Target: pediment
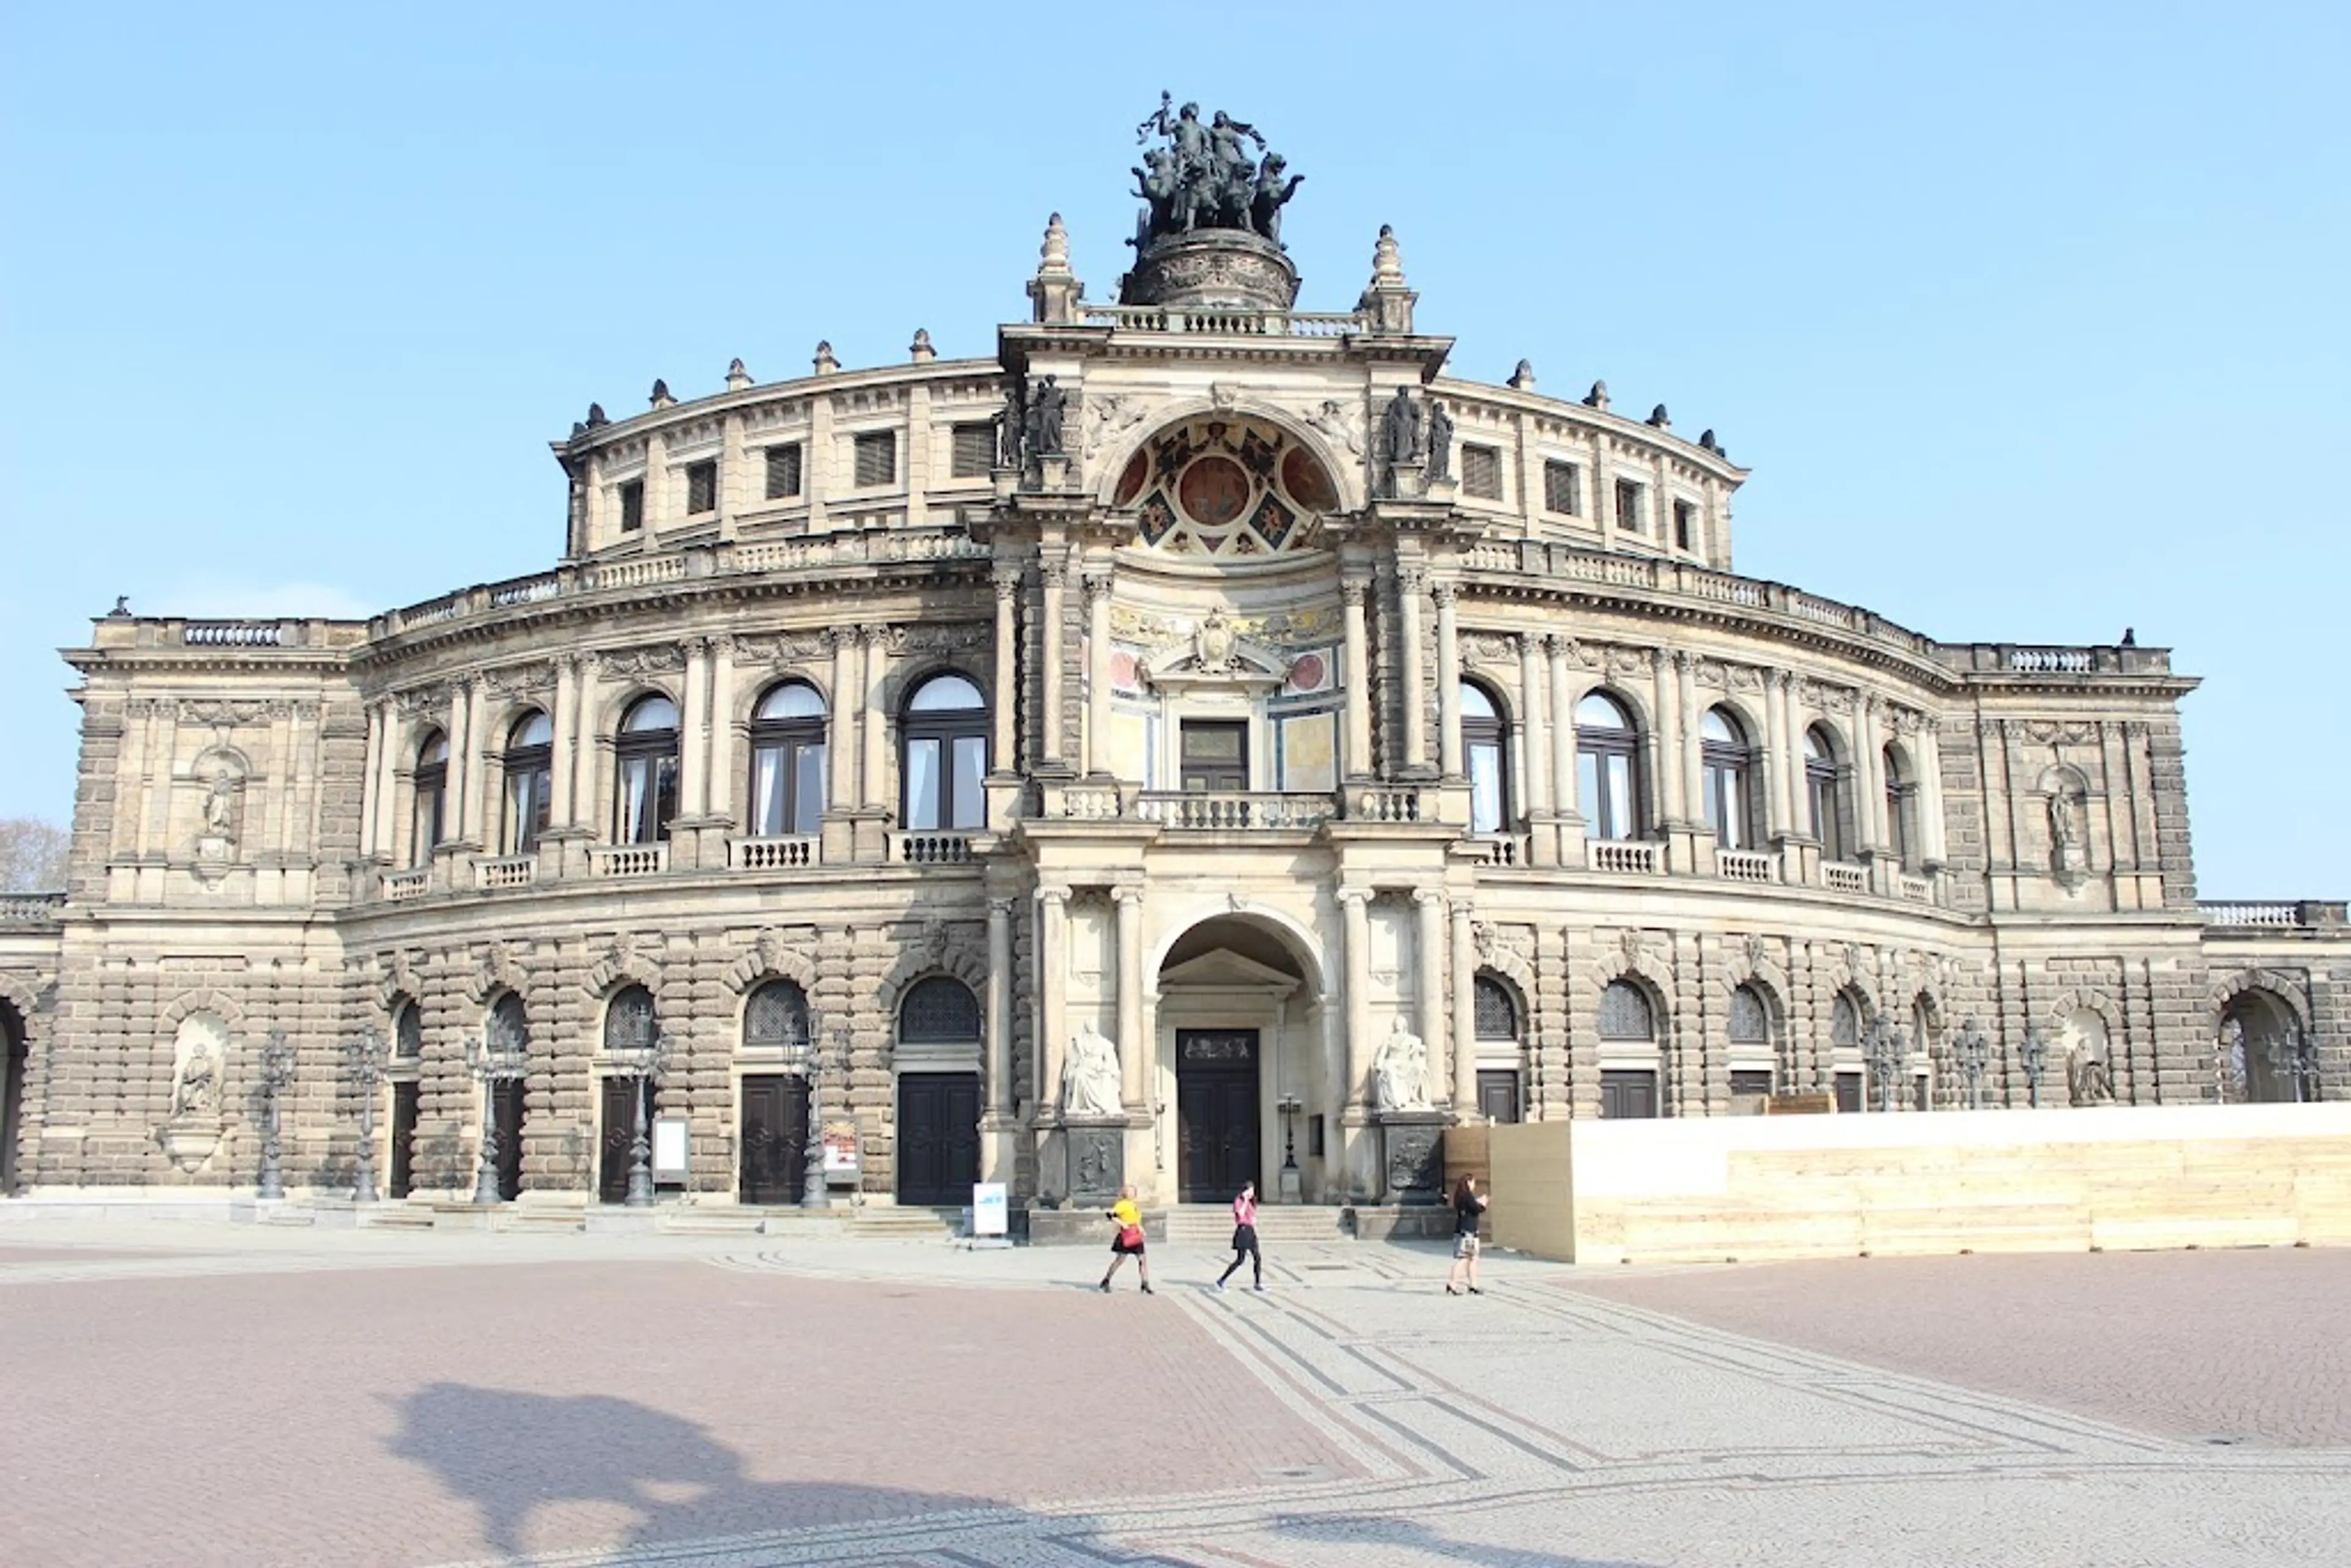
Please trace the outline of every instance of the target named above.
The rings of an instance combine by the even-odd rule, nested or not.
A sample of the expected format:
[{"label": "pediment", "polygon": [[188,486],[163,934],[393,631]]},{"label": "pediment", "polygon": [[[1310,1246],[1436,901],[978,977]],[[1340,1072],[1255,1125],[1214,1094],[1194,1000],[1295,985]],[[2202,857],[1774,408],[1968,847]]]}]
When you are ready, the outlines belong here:
[{"label": "pediment", "polygon": [[1161,971],[1159,982],[1161,991],[1177,988],[1195,989],[1243,989],[1287,996],[1301,985],[1297,978],[1227,949],[1218,948]]},{"label": "pediment", "polygon": [[1166,649],[1151,658],[1144,673],[1144,681],[1155,687],[1176,689],[1196,686],[1277,689],[1287,681],[1291,659],[1282,652],[1235,634],[1221,612],[1212,612],[1200,624],[1188,643]]}]

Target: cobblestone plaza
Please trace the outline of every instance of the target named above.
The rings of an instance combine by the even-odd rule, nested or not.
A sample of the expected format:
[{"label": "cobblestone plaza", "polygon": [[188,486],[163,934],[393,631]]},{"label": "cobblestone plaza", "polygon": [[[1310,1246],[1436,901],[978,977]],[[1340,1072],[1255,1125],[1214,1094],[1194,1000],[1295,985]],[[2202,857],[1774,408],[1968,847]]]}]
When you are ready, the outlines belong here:
[{"label": "cobblestone plaza", "polygon": [[2351,1533],[2351,1365],[2339,1337],[2312,1333],[2351,1290],[2351,1254],[2319,1249],[1890,1260],[1604,1272],[1491,1258],[1484,1298],[1443,1297],[1441,1255],[1419,1245],[1336,1244],[1277,1251],[1265,1295],[1211,1293],[1211,1253],[1155,1248],[1158,1295],[1093,1293],[1094,1257],[1043,1249],[977,1254],[944,1242],[444,1233],[25,1218],[0,1227],[0,1402],[21,1416],[0,1431],[0,1560],[25,1564],[1485,1564],[1506,1568],[1687,1564],[2178,1564],[2189,1568],[2344,1563]]}]

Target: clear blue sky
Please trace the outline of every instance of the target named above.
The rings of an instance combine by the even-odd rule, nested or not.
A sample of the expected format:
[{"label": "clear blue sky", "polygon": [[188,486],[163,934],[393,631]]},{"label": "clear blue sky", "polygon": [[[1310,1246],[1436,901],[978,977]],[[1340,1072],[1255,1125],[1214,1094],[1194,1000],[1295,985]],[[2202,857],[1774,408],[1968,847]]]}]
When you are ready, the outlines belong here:
[{"label": "clear blue sky", "polygon": [[359,613],[545,566],[561,550],[563,485],[546,447],[595,399],[622,414],[663,375],[684,397],[715,391],[734,355],[764,380],[803,373],[820,337],[850,365],[899,361],[917,325],[949,356],[992,352],[994,322],[1019,316],[1045,214],[1065,213],[1080,273],[1104,298],[1122,270],[1134,128],[1165,87],[1255,121],[1308,177],[1285,226],[1311,308],[1351,306],[1381,222],[1395,225],[1425,329],[1458,337],[1457,372],[1498,381],[1523,356],[1562,395],[1605,376],[1620,408],[1667,402],[1678,429],[1713,426],[1753,476],[1738,506],[1738,563],[1949,639],[2168,643],[2207,685],[2186,703],[2196,847],[2207,897],[2351,894],[2340,781],[2351,773],[2351,727],[2331,701],[2345,603],[2351,210],[2351,6],[148,6],[16,5],[0,16],[0,444],[6,594],[0,601],[0,815],[68,813],[77,722],[55,654],[123,591],[141,612]]}]

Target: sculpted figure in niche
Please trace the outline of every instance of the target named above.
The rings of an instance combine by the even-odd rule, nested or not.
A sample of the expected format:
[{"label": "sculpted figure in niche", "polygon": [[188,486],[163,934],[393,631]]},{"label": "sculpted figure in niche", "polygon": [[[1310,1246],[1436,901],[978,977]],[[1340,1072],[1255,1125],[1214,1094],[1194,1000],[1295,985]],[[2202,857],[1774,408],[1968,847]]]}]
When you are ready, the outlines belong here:
[{"label": "sculpted figure in niche", "polygon": [[1059,389],[1055,375],[1045,375],[1029,400],[1026,430],[1029,453],[1032,455],[1064,454],[1063,431],[1068,396]]},{"label": "sculpted figure in niche", "polygon": [[170,1113],[174,1118],[204,1114],[214,1109],[220,1064],[208,1041],[198,1037],[180,1069],[171,1092]]},{"label": "sculpted figure in niche", "polygon": [[1385,455],[1390,463],[1405,464],[1419,462],[1423,455],[1422,410],[1413,399],[1409,387],[1399,388],[1384,413],[1382,422],[1383,444]]},{"label": "sculpted figure in niche", "polygon": [[210,785],[204,806],[205,837],[221,840],[233,844],[235,837],[235,812],[237,780],[232,776],[225,774],[214,779]]},{"label": "sculpted figure in niche", "polygon": [[2049,810],[2052,842],[2062,860],[2071,861],[2078,851],[2081,840],[2079,810],[2069,792],[2060,789],[2050,797]]},{"label": "sculpted figure in niche", "polygon": [[1374,1105],[1381,1111],[1417,1111],[1430,1108],[1426,1093],[1427,1055],[1424,1040],[1407,1029],[1400,1014],[1393,1021],[1390,1034],[1381,1044],[1374,1063]]},{"label": "sculpted figure in niche", "polygon": [[2248,1082],[2249,1063],[2245,1029],[2240,1019],[2231,1018],[2222,1020],[2216,1042],[2216,1066],[2224,1100],[2243,1095]]},{"label": "sculpted figure in niche", "polygon": [[2077,1106],[2109,1104],[2115,1102],[2111,1069],[2099,1048],[2084,1044],[2069,1055],[2068,1075],[2072,1103]]},{"label": "sculpted figure in niche", "polygon": [[1114,1046],[1090,1020],[1084,1024],[1071,1040],[1064,1067],[1062,1087],[1063,1110],[1071,1117],[1114,1117],[1122,1114],[1120,1071]]},{"label": "sculpted figure in niche", "polygon": [[1428,434],[1427,476],[1432,482],[1450,479],[1450,461],[1455,422],[1444,402],[1431,399],[1428,410]]}]

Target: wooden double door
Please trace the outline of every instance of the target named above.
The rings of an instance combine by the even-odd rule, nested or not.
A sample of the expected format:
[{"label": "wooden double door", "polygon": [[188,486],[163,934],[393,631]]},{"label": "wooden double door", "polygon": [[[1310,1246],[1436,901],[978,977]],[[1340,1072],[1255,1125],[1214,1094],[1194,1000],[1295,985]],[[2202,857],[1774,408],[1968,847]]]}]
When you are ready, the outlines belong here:
[{"label": "wooden double door", "polygon": [[964,1072],[904,1072],[899,1077],[896,1140],[897,1197],[902,1204],[935,1207],[958,1206],[972,1202],[972,1188],[981,1174],[979,1136],[980,1082],[978,1074]]},{"label": "wooden double door", "polygon": [[1253,1030],[1180,1030],[1176,1031],[1179,1199],[1186,1203],[1228,1202],[1244,1184],[1259,1178],[1259,1032]]},{"label": "wooden double door", "polygon": [[808,1132],[808,1096],[805,1080],[795,1074],[747,1074],[742,1081],[742,1128],[739,1146],[738,1198],[748,1205],[782,1206],[799,1203],[803,1192]]},{"label": "wooden double door", "polygon": [[419,1114],[420,1085],[414,1079],[394,1081],[392,1087],[392,1111],[389,1126],[389,1196],[396,1199],[409,1197],[413,1186],[415,1136]]},{"label": "wooden double door", "polygon": [[602,1117],[599,1175],[599,1200],[609,1203],[621,1203],[626,1197],[639,1103],[642,1099],[648,1140],[655,1104],[655,1085],[651,1079],[630,1076],[612,1076],[602,1079]]}]

